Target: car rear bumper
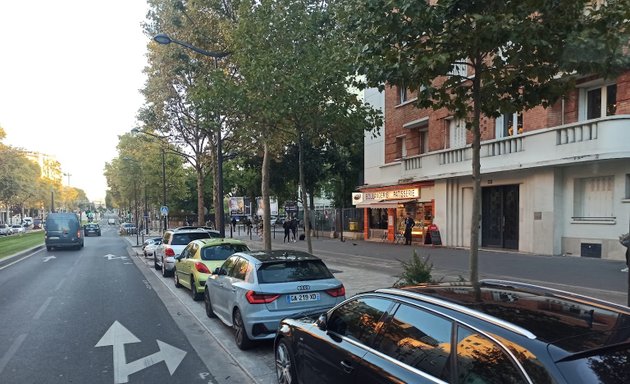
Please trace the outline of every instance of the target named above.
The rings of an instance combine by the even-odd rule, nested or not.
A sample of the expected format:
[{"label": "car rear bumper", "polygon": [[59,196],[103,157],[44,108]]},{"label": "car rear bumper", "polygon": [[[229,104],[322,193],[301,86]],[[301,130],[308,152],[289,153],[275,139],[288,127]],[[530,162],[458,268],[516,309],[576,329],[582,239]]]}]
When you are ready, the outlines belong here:
[{"label": "car rear bumper", "polygon": [[[258,340],[273,339],[275,335],[281,320],[285,318],[294,316],[305,311],[305,308],[299,309],[291,309],[271,312],[267,309],[263,309],[253,312],[250,311],[243,315],[243,321],[250,339]],[[324,313],[332,307],[327,306],[323,306],[306,309],[310,313],[319,312]]]}]

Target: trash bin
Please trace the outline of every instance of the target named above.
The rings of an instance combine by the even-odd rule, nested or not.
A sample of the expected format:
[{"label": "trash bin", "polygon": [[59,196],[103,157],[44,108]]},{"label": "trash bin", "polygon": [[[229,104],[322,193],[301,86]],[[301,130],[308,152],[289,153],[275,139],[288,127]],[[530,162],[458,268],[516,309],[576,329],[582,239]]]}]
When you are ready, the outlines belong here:
[{"label": "trash bin", "polygon": [[349,224],[349,231],[358,231],[358,222],[356,221],[350,221]]}]

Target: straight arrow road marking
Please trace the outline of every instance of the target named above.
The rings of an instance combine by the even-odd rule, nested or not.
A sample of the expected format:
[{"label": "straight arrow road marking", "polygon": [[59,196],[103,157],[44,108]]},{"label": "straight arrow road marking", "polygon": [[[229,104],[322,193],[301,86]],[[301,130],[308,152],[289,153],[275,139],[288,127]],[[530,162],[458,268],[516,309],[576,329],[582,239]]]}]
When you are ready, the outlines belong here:
[{"label": "straight arrow road marking", "polygon": [[153,354],[129,363],[126,362],[125,349],[125,344],[136,343],[140,342],[140,340],[116,320],[94,347],[113,346],[114,384],[128,383],[128,376],[134,373],[149,367],[164,360],[171,377],[187,353],[160,340],[156,340],[160,351]]},{"label": "straight arrow road marking", "polygon": [[57,257],[53,256],[47,256],[43,258],[43,261],[44,263],[52,259],[54,259]]},{"label": "straight arrow road marking", "polygon": [[108,261],[119,259],[124,260],[128,259],[127,258],[127,256],[116,256],[111,254],[107,254],[107,255],[103,256],[108,259]]}]

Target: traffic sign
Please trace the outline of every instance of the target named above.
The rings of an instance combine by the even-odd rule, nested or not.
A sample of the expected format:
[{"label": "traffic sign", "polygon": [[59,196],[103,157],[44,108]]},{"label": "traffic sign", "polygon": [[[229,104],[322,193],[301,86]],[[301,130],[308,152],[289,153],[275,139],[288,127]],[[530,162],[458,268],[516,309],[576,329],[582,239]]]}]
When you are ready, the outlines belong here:
[{"label": "traffic sign", "polygon": [[169,212],[168,206],[161,206],[160,211],[162,216],[168,216],[168,212]]}]

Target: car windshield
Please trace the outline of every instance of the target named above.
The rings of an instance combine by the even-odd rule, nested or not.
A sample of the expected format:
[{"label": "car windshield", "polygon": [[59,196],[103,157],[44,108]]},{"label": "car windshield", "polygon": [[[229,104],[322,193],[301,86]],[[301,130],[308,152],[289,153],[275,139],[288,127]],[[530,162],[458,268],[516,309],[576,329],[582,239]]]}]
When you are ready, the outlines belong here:
[{"label": "car windshield", "polygon": [[190,233],[177,233],[173,234],[173,239],[170,245],[186,245],[192,241],[199,239],[210,238],[210,234],[207,232],[192,232]]},{"label": "car windshield", "polygon": [[202,248],[201,252],[201,256],[202,260],[224,260],[233,254],[237,252],[247,251],[249,250],[247,246],[240,244],[222,244],[220,245]]},{"label": "car windshield", "polygon": [[334,277],[321,260],[303,260],[301,261],[285,261],[269,263],[264,263],[257,272],[258,279],[260,283],[275,283],[297,281],[308,280],[329,279]]}]

